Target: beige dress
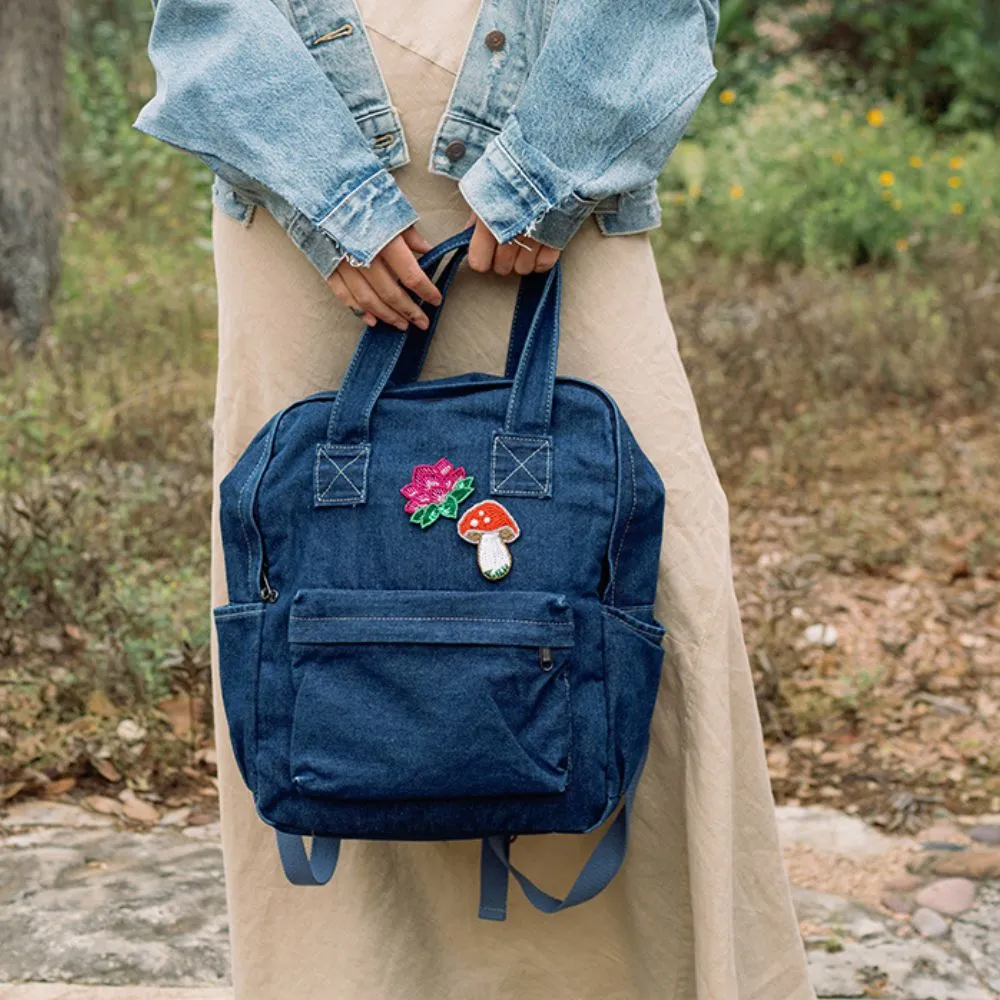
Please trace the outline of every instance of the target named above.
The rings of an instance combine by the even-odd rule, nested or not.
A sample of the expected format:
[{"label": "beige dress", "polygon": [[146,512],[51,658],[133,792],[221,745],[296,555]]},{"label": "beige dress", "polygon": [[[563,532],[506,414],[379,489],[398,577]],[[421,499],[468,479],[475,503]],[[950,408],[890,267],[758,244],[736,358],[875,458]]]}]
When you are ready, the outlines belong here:
[{"label": "beige dress", "polygon": [[[611,887],[593,901],[552,917],[534,911],[513,884],[507,922],[485,922],[477,918],[479,843],[347,843],[334,881],[322,888],[291,887],[282,874],[271,829],[259,819],[233,760],[215,683],[223,841],[236,1000],[813,1000],[781,859],[756,707],[731,577],[727,505],[705,446],[646,235],[604,237],[590,218],[565,249],[560,372],[590,379],[610,390],[666,485],[666,512],[657,615],[671,629],[648,762],[640,785],[628,861]],[[356,344],[361,323],[341,305],[271,216],[259,209],[249,227],[217,213],[214,219],[219,306],[219,365],[214,429],[216,482],[226,472],[262,423],[287,402],[337,384]],[[463,228],[469,212],[454,181],[427,172],[430,139],[449,96],[479,0],[360,0],[372,42],[407,133],[412,161],[395,175],[421,216],[418,229],[433,243]],[[452,288],[424,375],[432,378],[471,370],[502,372],[517,279],[478,274],[463,267]],[[513,849],[516,862],[552,893],[565,891],[594,845],[595,834],[520,838]],[[213,604],[227,599],[216,512],[213,521]]]}]

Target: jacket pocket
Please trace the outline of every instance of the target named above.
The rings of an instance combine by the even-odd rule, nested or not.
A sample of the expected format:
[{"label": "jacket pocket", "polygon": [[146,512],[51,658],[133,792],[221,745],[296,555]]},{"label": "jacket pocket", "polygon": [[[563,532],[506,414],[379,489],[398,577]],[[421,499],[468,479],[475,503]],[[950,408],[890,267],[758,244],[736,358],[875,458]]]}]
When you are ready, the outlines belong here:
[{"label": "jacket pocket", "polygon": [[654,617],[651,608],[624,611],[606,605],[602,610],[607,675],[612,716],[611,721],[614,744],[617,748],[619,772],[626,787],[634,774],[649,740],[649,731],[661,676],[663,657],[662,639],[666,631]]},{"label": "jacket pocket", "polygon": [[571,738],[570,675],[574,638],[573,610],[560,595],[535,592],[478,593],[435,591],[300,590],[294,599],[288,626],[296,690],[290,752],[293,783],[305,795],[372,801],[558,794],[566,789]]},{"label": "jacket pocket", "polygon": [[259,603],[229,604],[214,608],[213,612],[218,644],[218,661],[222,699],[234,755],[244,781],[252,788],[252,764],[256,719],[256,691],[259,666],[262,628],[266,604]]}]

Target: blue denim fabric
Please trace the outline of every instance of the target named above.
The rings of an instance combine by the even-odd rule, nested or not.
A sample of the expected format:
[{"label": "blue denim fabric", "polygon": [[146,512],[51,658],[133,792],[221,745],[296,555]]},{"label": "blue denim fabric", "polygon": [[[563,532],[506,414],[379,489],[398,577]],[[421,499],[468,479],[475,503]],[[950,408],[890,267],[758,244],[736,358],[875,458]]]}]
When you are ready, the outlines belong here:
[{"label": "blue denim fabric", "polygon": [[[453,89],[434,136],[428,169],[456,180],[466,200],[502,243],[523,232],[561,249],[591,213],[606,236],[638,232],[658,227],[661,216],[655,181],[716,73],[711,56],[718,24],[718,0],[497,0],[482,4]],[[136,118],[136,128],[201,157],[216,173],[215,204],[244,221],[258,204],[267,207],[324,277],[344,259],[365,267],[393,237],[417,220],[417,214],[395,182],[391,171],[410,161],[404,134],[354,0],[158,0],[148,51],[157,73],[157,93]],[[506,37],[500,49],[486,45],[486,35],[500,29]]]},{"label": "blue denim fabric", "polygon": [[[591,830],[610,815],[641,768],[661,669],[663,628],[653,615],[664,505],[663,482],[637,445],[612,398],[592,383],[557,376],[559,265],[551,273],[523,278],[507,373],[415,382],[433,330],[405,334],[383,325],[364,332],[340,390],[315,394],[280,411],[258,433],[220,485],[220,519],[230,604],[215,609],[222,693],[235,755],[261,817],[281,832],[353,838],[418,840]],[[417,464],[433,464],[442,456],[474,477],[474,490],[452,519],[444,515],[426,529],[412,523],[400,492]],[[477,547],[459,535],[460,515],[489,499],[499,500],[516,520],[521,534],[508,544],[513,566],[502,580],[487,580],[477,564]],[[421,258],[427,272],[443,253],[459,248],[438,281],[444,293],[472,233],[469,228]]]}]

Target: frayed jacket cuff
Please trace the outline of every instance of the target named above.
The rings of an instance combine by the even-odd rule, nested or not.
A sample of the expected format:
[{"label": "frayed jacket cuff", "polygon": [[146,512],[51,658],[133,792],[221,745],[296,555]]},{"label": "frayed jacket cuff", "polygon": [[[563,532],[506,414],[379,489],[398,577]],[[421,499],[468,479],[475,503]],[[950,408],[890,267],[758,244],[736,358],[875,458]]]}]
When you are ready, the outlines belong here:
[{"label": "frayed jacket cuff", "polygon": [[370,177],[355,189],[318,222],[317,227],[321,232],[334,240],[343,249],[343,254],[353,266],[368,267],[381,250],[394,238],[418,220],[418,215],[387,170],[383,169]]},{"label": "frayed jacket cuff", "polygon": [[288,228],[288,233],[293,242],[303,253],[324,279],[329,278],[346,256],[346,252],[339,242],[322,230],[316,227],[303,215],[299,214]]},{"label": "frayed jacket cuff", "polygon": [[501,133],[492,138],[481,155],[460,179],[459,187],[467,203],[484,222],[498,242],[505,243],[520,234],[529,235],[548,245],[562,250],[598,202],[579,197],[573,191],[570,175],[524,139],[515,117],[511,115]]}]

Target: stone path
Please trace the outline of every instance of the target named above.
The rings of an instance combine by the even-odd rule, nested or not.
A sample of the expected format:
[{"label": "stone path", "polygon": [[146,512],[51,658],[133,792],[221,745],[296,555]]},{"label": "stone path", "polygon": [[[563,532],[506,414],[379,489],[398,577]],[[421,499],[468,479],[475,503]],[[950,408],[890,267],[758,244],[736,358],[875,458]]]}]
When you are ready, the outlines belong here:
[{"label": "stone path", "polygon": [[[888,1000],[995,1000],[1000,994],[1000,852],[996,848],[997,823],[969,827],[949,822],[933,827],[914,839],[889,838],[858,820],[829,809],[779,809],[779,823],[790,873],[795,881],[795,902],[807,948],[814,986],[821,1000],[878,997]],[[817,889],[822,884],[841,888],[839,895]]]},{"label": "stone path", "polygon": [[216,829],[206,827],[135,832],[116,830],[113,819],[54,803],[30,803],[13,809],[0,822],[3,848],[0,852],[0,982],[86,983],[107,985],[226,986],[228,981],[227,928],[221,858]]},{"label": "stone path", "polygon": [[[230,1000],[225,902],[217,826],[161,826],[145,832],[120,829],[113,817],[94,814],[64,802],[27,802],[11,808],[0,823],[0,1000]],[[814,983],[820,1000],[879,997],[888,1000],[1000,1000],[1000,819],[980,824],[980,830],[949,823],[928,831],[917,841],[888,838],[856,819],[826,809],[779,809],[779,821]]]},{"label": "stone path", "polygon": [[191,989],[124,987],[96,987],[50,984],[24,984],[20,985],[0,985],[0,1000],[233,1000],[231,989],[195,988]]}]

